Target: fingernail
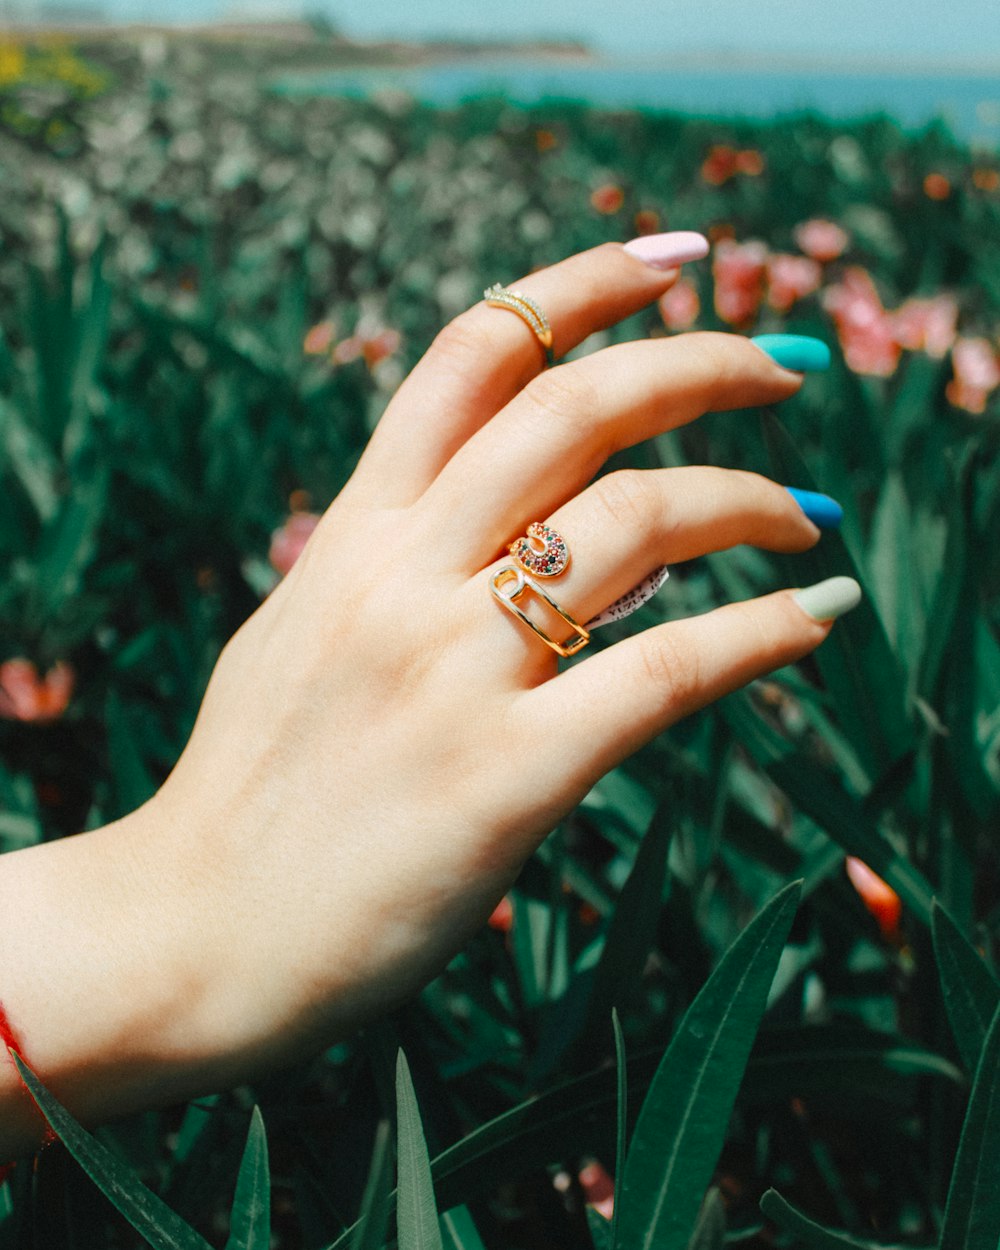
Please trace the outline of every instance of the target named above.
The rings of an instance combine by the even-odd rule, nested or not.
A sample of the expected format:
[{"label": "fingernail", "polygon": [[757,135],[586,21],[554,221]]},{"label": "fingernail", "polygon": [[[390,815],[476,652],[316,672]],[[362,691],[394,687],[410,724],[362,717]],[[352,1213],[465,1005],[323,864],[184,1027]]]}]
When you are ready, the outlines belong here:
[{"label": "fingernail", "polygon": [[781,366],[787,369],[799,372],[819,372],[827,369],[831,361],[830,349],[823,341],[813,337],[785,334],[767,334],[754,337],[750,340]]},{"label": "fingernail", "polygon": [[820,528],[838,528],[843,520],[843,509],[836,500],[826,494],[787,487],[787,491],[793,497],[807,517]]},{"label": "fingernail", "polygon": [[688,262],[701,259],[708,255],[710,248],[709,241],[700,233],[688,231],[675,231],[641,236],[623,244],[624,250],[655,269],[666,270]]},{"label": "fingernail", "polygon": [[854,579],[839,575],[795,592],[793,598],[807,615],[820,622],[836,619],[857,606],[862,596],[861,587]]}]

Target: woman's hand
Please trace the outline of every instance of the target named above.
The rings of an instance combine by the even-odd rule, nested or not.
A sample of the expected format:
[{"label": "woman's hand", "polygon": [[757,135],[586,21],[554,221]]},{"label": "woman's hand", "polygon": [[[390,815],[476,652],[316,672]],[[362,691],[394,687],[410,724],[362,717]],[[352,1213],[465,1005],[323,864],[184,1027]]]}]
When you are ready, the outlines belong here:
[{"label": "woman's hand", "polygon": [[[829,631],[786,591],[651,629],[559,671],[554,653],[490,594],[490,575],[511,561],[505,548],[534,521],[548,521],[568,541],[572,562],[546,589],[572,617],[587,622],[659,566],[745,542],[780,551],[803,551],[820,533],[785,488],[755,475],[709,467],[617,472],[592,481],[611,453],[715,410],[773,403],[794,394],[802,379],[735,334],[700,334],[614,346],[544,372],[540,344],[518,315],[480,303],[446,328],[392,401],[350,483],[327,511],[294,568],[228,644],[217,665],[189,744],[160,793],[119,827],[77,839],[75,877],[99,889],[102,862],[113,883],[106,921],[130,947],[122,974],[130,992],[147,996],[141,1042],[131,1021],[132,1076],[111,1093],[111,1058],[70,1063],[46,1033],[46,1011],[23,978],[2,996],[24,1025],[26,1055],[65,1098],[90,1117],[241,1080],[262,1067],[316,1050],[421,987],[482,924],[542,838],[605,772],[684,714],[817,646]],[[691,236],[665,236],[655,266],[617,245],[605,245],[515,283],[549,314],[557,359],[588,336],[658,298],[677,274],[669,262],[698,254]],[[47,882],[43,916],[60,907],[65,942],[73,942],[72,902],[36,859],[33,872]],[[64,1033],[75,1030],[71,1010],[57,1015]],[[103,979],[99,967],[85,978],[93,995]],[[109,867],[109,854],[129,866],[124,875]],[[54,957],[46,962],[49,981],[60,981]]]}]

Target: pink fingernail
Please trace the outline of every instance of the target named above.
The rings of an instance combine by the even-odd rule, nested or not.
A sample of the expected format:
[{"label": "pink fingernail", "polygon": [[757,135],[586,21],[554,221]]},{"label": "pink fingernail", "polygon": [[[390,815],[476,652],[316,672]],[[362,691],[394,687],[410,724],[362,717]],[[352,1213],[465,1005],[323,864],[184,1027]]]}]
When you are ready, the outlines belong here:
[{"label": "pink fingernail", "polygon": [[655,269],[666,270],[688,262],[701,259],[708,255],[710,248],[709,241],[700,233],[689,231],[675,231],[638,237],[624,244],[624,250]]}]

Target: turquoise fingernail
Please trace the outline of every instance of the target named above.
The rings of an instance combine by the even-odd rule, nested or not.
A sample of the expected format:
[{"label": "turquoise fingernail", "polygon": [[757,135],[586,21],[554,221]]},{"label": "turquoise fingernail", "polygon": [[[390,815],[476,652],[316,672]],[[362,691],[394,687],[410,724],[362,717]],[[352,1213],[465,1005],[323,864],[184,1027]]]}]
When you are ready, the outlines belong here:
[{"label": "turquoise fingernail", "polygon": [[830,349],[824,341],[811,337],[787,334],[766,334],[753,337],[751,341],[784,368],[799,372],[819,372],[827,369],[831,361]]},{"label": "turquoise fingernail", "polygon": [[793,497],[807,517],[820,528],[838,528],[843,520],[843,509],[835,499],[822,493],[787,487],[788,493]]}]

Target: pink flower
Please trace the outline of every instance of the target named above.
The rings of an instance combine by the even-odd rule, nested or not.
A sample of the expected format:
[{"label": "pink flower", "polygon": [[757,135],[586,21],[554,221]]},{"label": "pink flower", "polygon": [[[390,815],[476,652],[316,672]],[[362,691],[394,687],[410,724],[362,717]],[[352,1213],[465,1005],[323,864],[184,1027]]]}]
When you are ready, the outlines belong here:
[{"label": "pink flower", "polygon": [[959,338],[952,349],[952,364],[955,378],[947,384],[946,395],[951,404],[975,414],[981,414],[985,409],[989,395],[1000,383],[1000,363],[993,345],[986,338]]},{"label": "pink flower", "polygon": [[611,1220],[614,1206],[614,1180],[599,1161],[594,1160],[584,1165],[578,1174],[578,1179],[587,1205],[592,1205],[606,1219]]},{"label": "pink flower", "polygon": [[615,183],[607,183],[595,188],[590,197],[591,205],[596,211],[604,215],[610,215],[619,211],[624,202],[624,190]]},{"label": "pink flower", "polygon": [[793,233],[796,242],[801,251],[818,262],[825,263],[838,258],[846,249],[850,241],[850,235],[835,223],[824,219],[812,219],[798,225]]},{"label": "pink flower", "polygon": [[675,330],[686,330],[696,321],[700,311],[700,298],[694,285],[685,279],[680,279],[658,300],[658,307],[664,323],[667,328]]},{"label": "pink flower", "polygon": [[713,273],[715,283],[714,308],[721,319],[739,327],[753,320],[763,298],[768,255],[768,249],[764,243],[752,240],[742,244],[724,238],[719,242],[714,250]]},{"label": "pink flower", "polygon": [[833,318],[848,367],[858,374],[886,377],[892,375],[898,364],[900,348],[895,336],[892,318],[886,311],[873,281],[867,271],[859,267],[851,267],[845,271],[842,281],[826,289],[823,298],[824,305]]},{"label": "pink flower", "polygon": [[907,300],[892,316],[895,336],[900,346],[912,351],[923,351],[933,359],[942,359],[952,347],[957,337],[958,306],[954,297],[946,292],[930,298]]},{"label": "pink flower", "polygon": [[788,312],[797,301],[818,289],[822,276],[821,266],[814,259],[787,254],[774,254],[768,260],[768,304],[779,312]]},{"label": "pink flower", "polygon": [[75,672],[71,665],[64,661],[57,662],[43,678],[39,676],[35,664],[26,659],[16,658],[0,664],[0,718],[26,722],[45,723],[59,719],[68,705],[75,685]]},{"label": "pink flower", "polygon": [[303,343],[303,350],[305,354],[314,355],[323,355],[331,348],[336,332],[336,325],[331,321],[323,321],[311,327],[305,336]]},{"label": "pink flower", "polygon": [[498,931],[506,933],[513,929],[514,909],[510,896],[504,896],[494,909],[487,921],[488,926]]},{"label": "pink flower", "polygon": [[320,517],[311,513],[294,513],[288,517],[283,526],[273,532],[269,552],[269,561],[276,571],[283,576],[287,574],[296,561],[319,522]]},{"label": "pink flower", "polygon": [[397,351],[402,340],[398,330],[381,327],[367,331],[363,329],[340,342],[332,349],[331,358],[338,364],[348,363],[362,357],[370,370],[374,369],[377,364]]}]

